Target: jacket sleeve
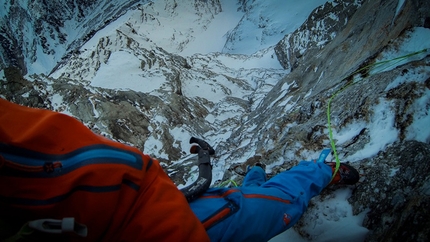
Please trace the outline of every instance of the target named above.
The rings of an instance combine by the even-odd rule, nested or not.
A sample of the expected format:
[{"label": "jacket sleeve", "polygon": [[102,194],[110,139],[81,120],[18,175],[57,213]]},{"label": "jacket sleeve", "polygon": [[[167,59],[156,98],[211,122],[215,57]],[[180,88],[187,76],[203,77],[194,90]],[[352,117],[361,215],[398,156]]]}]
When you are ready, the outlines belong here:
[{"label": "jacket sleeve", "polygon": [[84,238],[72,238],[78,241],[189,241],[209,241],[208,237],[203,226],[191,210],[184,196],[165,173],[157,161],[135,148],[109,140],[92,132],[75,118],[56,112],[19,106],[0,98],[0,212],[6,219],[19,217],[24,222],[40,218],[61,219],[65,217],[74,217],[76,221],[88,227],[88,236]]}]

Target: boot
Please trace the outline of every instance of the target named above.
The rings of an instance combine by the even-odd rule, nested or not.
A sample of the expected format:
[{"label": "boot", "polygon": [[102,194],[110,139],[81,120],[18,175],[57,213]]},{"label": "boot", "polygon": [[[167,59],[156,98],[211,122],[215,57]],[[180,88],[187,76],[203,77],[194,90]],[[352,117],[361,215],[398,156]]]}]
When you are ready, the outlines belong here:
[{"label": "boot", "polygon": [[[330,183],[330,185],[337,184],[352,185],[358,182],[360,177],[358,171],[353,167],[344,163],[340,163],[340,166],[337,172]],[[334,172],[336,168],[336,162],[326,162],[328,163],[324,163],[328,165],[332,168],[332,172]]]}]

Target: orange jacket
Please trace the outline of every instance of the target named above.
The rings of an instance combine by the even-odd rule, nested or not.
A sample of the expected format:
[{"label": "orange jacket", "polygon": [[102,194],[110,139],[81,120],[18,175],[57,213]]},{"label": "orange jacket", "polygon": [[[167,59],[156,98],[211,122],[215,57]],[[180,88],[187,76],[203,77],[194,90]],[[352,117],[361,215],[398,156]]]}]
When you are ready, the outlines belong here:
[{"label": "orange jacket", "polygon": [[88,227],[88,236],[84,238],[73,237],[73,240],[89,241],[209,241],[206,231],[192,211],[183,195],[164,172],[157,161],[142,153],[137,149],[105,138],[95,134],[74,118],[57,112],[20,106],[0,99],[0,216],[25,221],[43,218],[61,219],[65,217],[74,217],[76,222],[84,224]]}]

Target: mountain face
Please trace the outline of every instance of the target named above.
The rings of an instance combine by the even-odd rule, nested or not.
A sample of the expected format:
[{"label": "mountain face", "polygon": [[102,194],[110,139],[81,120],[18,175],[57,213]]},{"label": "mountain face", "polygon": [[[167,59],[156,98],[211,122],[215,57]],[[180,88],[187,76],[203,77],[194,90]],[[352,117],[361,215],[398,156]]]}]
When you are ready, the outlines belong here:
[{"label": "mountain face", "polygon": [[9,66],[15,66],[19,68],[23,74],[31,73],[39,73],[51,69],[64,58],[71,54],[85,42],[98,30],[123,14],[129,9],[135,7],[140,1],[135,0],[129,1],[112,1],[108,0],[98,1],[73,0],[59,1],[49,1],[41,0],[31,1],[25,0],[23,1],[2,1],[1,5],[0,24],[0,51],[1,55],[0,66],[2,69]]},{"label": "mountain face", "polygon": [[[430,135],[428,128],[430,105],[430,62],[428,38],[430,34],[430,2],[421,0],[401,1],[364,0],[324,1],[313,7],[299,25],[286,28],[286,20],[264,1],[181,1],[167,0],[144,3],[137,1],[97,1],[63,1],[56,3],[45,1],[6,1],[3,8],[9,11],[1,14],[2,71],[0,91],[2,97],[17,103],[64,112],[79,119],[95,132],[115,140],[135,146],[160,160],[166,171],[178,185],[188,184],[196,176],[194,158],[186,153],[190,136],[203,137],[217,149],[213,161],[214,185],[230,180],[240,183],[242,178],[236,171],[258,161],[266,164],[269,177],[292,167],[299,161],[316,158],[322,149],[330,146],[329,126],[332,130],[340,161],[349,161],[364,176],[347,198],[355,216],[362,218],[363,231],[356,232],[358,241],[404,240],[426,241],[429,233],[429,203]],[[302,237],[317,241],[324,238],[318,227],[323,221],[338,221],[342,213],[326,210],[336,206],[325,201],[339,194],[335,189],[328,189],[312,200],[307,213],[294,228]],[[221,37],[208,34],[220,16],[229,21],[221,22],[225,29]],[[217,40],[214,48],[201,35]],[[331,121],[328,126],[327,108],[329,104]],[[259,46],[254,52],[250,46]]]},{"label": "mountain face", "polygon": [[338,32],[342,31],[349,22],[351,18],[356,12],[358,8],[362,5],[363,1],[340,1],[335,3],[335,4],[328,2],[317,8],[304,24],[293,32],[288,34],[276,45],[275,50],[277,57],[284,68],[292,70],[298,66],[304,54],[309,56],[313,56],[319,52],[324,46],[333,40],[337,36]]}]

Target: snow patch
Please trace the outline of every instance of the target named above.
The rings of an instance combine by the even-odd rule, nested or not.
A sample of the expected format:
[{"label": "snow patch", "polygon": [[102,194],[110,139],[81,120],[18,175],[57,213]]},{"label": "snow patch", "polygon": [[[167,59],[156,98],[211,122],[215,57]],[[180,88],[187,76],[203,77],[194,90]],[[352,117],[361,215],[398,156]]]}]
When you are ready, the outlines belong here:
[{"label": "snow patch", "polygon": [[[430,29],[422,27],[416,27],[408,33],[406,38],[402,39],[398,48],[392,48],[383,52],[380,58],[377,59],[377,63],[372,68],[370,72],[371,75],[391,70],[401,65],[414,61],[420,60],[430,54],[430,41],[428,41],[430,38]],[[407,56],[417,52],[421,52],[411,56]],[[392,45],[396,47],[396,43]]]},{"label": "snow patch", "polygon": [[108,36],[115,33],[117,29],[124,25],[127,22],[134,12],[133,10],[130,10],[120,17],[106,26],[102,29],[96,32],[92,38],[87,41],[80,49],[81,51],[85,51],[87,49],[94,49],[96,48],[98,44],[100,39],[106,36]]},{"label": "snow patch", "polygon": [[351,140],[359,134],[363,128],[366,128],[368,124],[366,122],[362,121],[358,121],[350,124],[343,128],[337,132],[333,128],[333,136],[336,140],[336,144],[339,145]]},{"label": "snow patch", "polygon": [[246,12],[233,30],[226,33],[227,37],[227,41],[222,51],[226,53],[243,54],[251,54],[260,49],[267,48],[276,44],[287,34],[295,31],[306,19],[315,8],[320,6],[329,1],[325,0],[303,1],[299,3],[295,0],[273,0],[271,1],[253,1],[247,6]]},{"label": "snow patch", "polygon": [[198,53],[204,54],[214,52],[220,52],[224,46],[227,39],[225,34],[233,29],[243,16],[243,12],[236,11],[238,8],[237,1],[225,0],[220,0],[222,8],[222,12],[218,13],[211,21],[206,27],[205,31],[198,35],[188,43],[186,47],[180,53],[185,56],[189,56]]},{"label": "snow patch", "polygon": [[392,168],[390,171],[390,177],[394,177],[396,174],[399,169],[400,171],[400,168],[398,167],[396,168]]},{"label": "snow patch", "polygon": [[178,189],[181,189],[186,187],[190,185],[195,181],[198,179],[199,172],[198,171],[198,166],[192,166],[189,172],[189,176],[190,175],[185,182],[185,184],[179,184],[177,185]]},{"label": "snow patch", "polygon": [[175,141],[171,144],[174,148],[177,148],[186,152],[187,151],[189,150],[191,146],[189,143],[190,138],[189,136],[189,132],[182,127],[174,127],[174,128],[169,130],[169,134],[171,134]]},{"label": "snow patch", "polygon": [[395,17],[393,18],[393,22],[394,24],[394,20],[398,15],[403,8],[405,1],[406,0],[399,0],[397,5],[396,10]]},{"label": "snow patch", "polygon": [[90,103],[91,102],[93,110],[93,113],[95,118],[99,118],[100,114],[97,110],[96,107],[95,99],[94,101],[93,98],[89,98]]},{"label": "snow patch", "polygon": [[111,54],[106,64],[102,64],[91,82],[91,86],[113,89],[117,89],[124,90],[128,89],[140,92],[148,93],[163,87],[166,82],[166,79],[162,73],[153,73],[150,78],[145,78],[144,73],[140,67],[142,62],[134,55],[126,51],[118,51]]},{"label": "snow patch", "polygon": [[430,90],[426,88],[424,95],[416,100],[411,107],[413,115],[413,122],[406,130],[406,140],[416,140],[427,143],[430,143],[430,131],[429,127],[430,121]]},{"label": "snow patch", "polygon": [[145,154],[152,154],[153,156],[154,157],[168,159],[168,155],[161,151],[163,144],[159,138],[158,137],[150,136],[149,136],[145,142],[144,146],[143,151]]},{"label": "snow patch", "polygon": [[[353,215],[352,208],[347,199],[351,196],[352,191],[348,188],[343,188],[335,191],[332,198],[324,198],[324,200],[319,200],[312,209],[310,213],[305,214],[306,218],[306,224],[300,229],[308,234],[309,239],[313,241],[344,241],[346,237],[348,241],[363,242],[369,230],[362,226],[363,221],[365,216],[368,211],[365,211],[357,215]],[[271,239],[270,242],[293,241],[303,242],[310,241],[302,237],[294,229],[290,229]]]},{"label": "snow patch", "polygon": [[402,75],[397,76],[385,89],[384,91],[386,92],[403,84],[412,82],[423,83],[429,78],[430,74],[430,66],[419,66],[419,67],[412,69],[408,69],[408,72]]},{"label": "snow patch", "polygon": [[3,69],[1,69],[0,72],[0,81],[6,81],[6,79],[5,74]]},{"label": "snow patch", "polygon": [[53,93],[51,100],[51,104],[55,110],[57,110],[59,106],[63,103],[63,98],[60,94],[56,93],[54,95]]},{"label": "snow patch", "polygon": [[[388,145],[394,142],[398,139],[398,130],[394,127],[395,117],[394,113],[392,110],[394,103],[386,100],[380,97],[378,104],[373,108],[373,114],[371,119],[367,125],[367,128],[369,132],[370,141],[365,145],[363,149],[348,157],[347,160],[352,161],[356,161],[371,157],[377,154],[380,150],[384,150]],[[357,132],[355,128],[353,133]]]}]

